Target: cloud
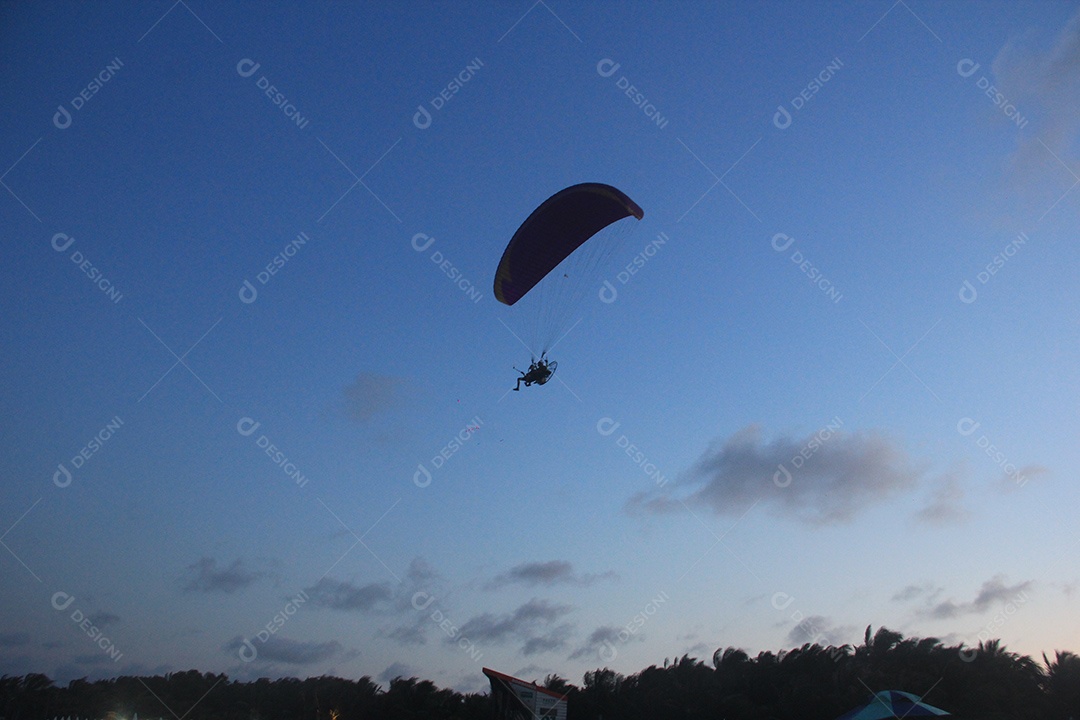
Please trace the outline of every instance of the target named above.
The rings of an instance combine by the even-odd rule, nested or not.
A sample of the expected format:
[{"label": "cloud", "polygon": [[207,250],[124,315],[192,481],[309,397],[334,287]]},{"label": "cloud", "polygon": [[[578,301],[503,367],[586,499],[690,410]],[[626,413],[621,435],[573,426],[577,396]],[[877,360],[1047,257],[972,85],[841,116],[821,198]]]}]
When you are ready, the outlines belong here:
[{"label": "cloud", "polygon": [[120,621],[120,617],[112,613],[106,612],[100,612],[89,617],[91,623],[101,629],[103,629]]},{"label": "cloud", "polygon": [[612,578],[618,577],[612,572],[600,574],[587,574],[581,575],[575,574],[571,563],[567,561],[553,560],[545,562],[529,562],[518,564],[506,572],[500,574],[487,584],[487,589],[495,589],[516,583],[528,586],[550,586],[560,584],[566,584],[582,586],[588,585],[599,579]]},{"label": "cloud", "polygon": [[542,680],[549,670],[537,664],[530,664],[513,671],[512,676],[523,679],[533,678],[533,682],[537,684],[542,684]]},{"label": "cloud", "polygon": [[402,582],[398,584],[395,600],[395,608],[399,611],[405,613],[414,612],[413,599],[416,592],[435,593],[436,587],[442,579],[432,565],[420,557],[415,557],[410,563]]},{"label": "cloud", "polygon": [[964,496],[964,490],[959,476],[953,472],[943,476],[935,481],[935,487],[929,502],[916,515],[916,519],[922,522],[933,525],[944,525],[958,522],[966,518],[969,514],[960,506]]},{"label": "cloud", "polygon": [[442,602],[446,599],[440,587],[441,579],[436,570],[424,559],[417,557],[411,561],[401,583],[396,586],[393,604],[394,609],[399,615],[408,619],[406,623],[388,630],[382,629],[379,634],[406,645],[422,645],[426,643],[426,636],[429,629],[439,623],[431,619],[432,611],[447,612]]},{"label": "cloud", "polygon": [[136,677],[159,676],[174,672],[178,669],[166,663],[151,667],[139,662],[128,662],[119,666],[105,653],[73,656],[69,661],[54,668],[49,675],[54,678],[57,686],[62,687],[74,679],[86,679],[91,682],[119,677]]},{"label": "cloud", "polygon": [[[342,646],[336,641],[318,642],[304,642],[278,637],[272,637],[265,642],[254,645],[257,652],[257,661],[267,663],[277,662],[293,665],[310,665],[325,661],[336,655],[342,650]],[[234,655],[244,646],[245,639],[237,635],[224,646],[225,650]]]},{"label": "cloud", "polygon": [[377,679],[385,682],[389,682],[397,678],[410,678],[415,676],[415,673],[411,667],[401,662],[394,662],[386,668],[383,672],[378,675]]},{"label": "cloud", "polygon": [[421,616],[417,621],[410,625],[402,625],[395,628],[385,634],[385,636],[402,644],[407,645],[421,645],[426,644],[426,638],[427,622],[430,622],[427,616]]},{"label": "cloud", "polygon": [[28,633],[24,632],[8,632],[6,633],[0,633],[0,647],[8,648],[24,646],[30,644],[30,637]]},{"label": "cloud", "polygon": [[688,655],[693,658],[705,657],[706,658],[711,658],[715,649],[704,642],[699,642],[684,650],[684,654]]},{"label": "cloud", "polygon": [[1032,102],[1040,106],[1032,109],[1046,111],[1040,122],[1039,135],[1052,151],[1065,150],[1074,139],[1080,124],[1080,10],[1069,19],[1056,38],[1050,51],[1041,53],[1032,47],[1041,44],[1033,35],[1010,41],[999,51],[991,66],[999,87],[1011,100]]},{"label": "cloud", "polygon": [[521,652],[526,656],[562,649],[568,645],[569,638],[573,634],[574,626],[569,623],[563,623],[544,634],[529,638],[523,646]]},{"label": "cloud", "polygon": [[1007,492],[1015,491],[1026,485],[1029,480],[1033,477],[1050,472],[1047,467],[1036,464],[1032,464],[1020,468],[1013,473],[1003,473],[998,480],[998,484],[1001,489]]},{"label": "cloud", "polygon": [[380,602],[389,602],[394,595],[388,583],[373,583],[362,586],[357,586],[345,581],[338,581],[323,576],[317,584],[304,590],[316,606],[337,610],[366,612],[375,609]]},{"label": "cloud", "polygon": [[828,617],[817,615],[805,617],[789,631],[786,640],[797,647],[808,643],[824,646],[840,646],[848,642],[852,636],[858,637],[858,628],[851,626],[834,626]]},{"label": "cloud", "polygon": [[365,424],[377,415],[395,407],[403,401],[404,379],[365,372],[360,372],[352,383],[343,388],[343,406],[348,419]]},{"label": "cloud", "polygon": [[958,603],[950,599],[937,604],[922,613],[936,619],[949,619],[968,614],[974,614],[984,612],[996,603],[1010,600],[1030,589],[1034,581],[1024,581],[1011,586],[1005,586],[1003,576],[998,575],[983,583],[979,592],[972,602]]},{"label": "cloud", "polygon": [[931,583],[925,583],[922,585],[908,585],[893,595],[892,600],[899,602],[905,602],[917,599],[924,596],[932,602],[933,598],[937,596],[944,589],[935,586]]},{"label": "cloud", "polygon": [[415,557],[410,563],[408,570],[406,572],[406,579],[415,585],[424,585],[429,584],[437,580],[439,576],[433,566],[421,557]]},{"label": "cloud", "polygon": [[[1028,214],[1035,208],[1041,215],[1072,184],[1073,178],[1066,165],[1072,162],[1070,152],[1080,132],[1080,11],[1075,12],[1050,43],[1033,32],[1010,39],[997,54],[989,69],[987,83],[995,86],[1005,101],[1000,108],[984,98],[987,111],[1017,131],[1017,148],[1010,159],[1009,185],[1006,192],[1022,198],[1028,206]],[[1007,118],[1002,111],[1011,106],[1018,114],[1012,119]],[[1025,128],[1020,130],[1014,121],[1021,117]]]},{"label": "cloud", "polygon": [[296,665],[310,665],[329,659],[338,653],[343,648],[337,641],[319,642],[305,642],[292,640],[284,638],[272,638],[259,647],[259,656],[267,661],[284,663]]},{"label": "cloud", "polygon": [[186,568],[191,576],[183,590],[191,592],[197,591],[210,593],[217,592],[228,594],[236,592],[249,586],[266,574],[262,572],[250,571],[245,568],[242,559],[237,559],[226,569],[218,570],[214,558],[204,557]]},{"label": "cloud", "polygon": [[[556,604],[535,598],[515,609],[513,613],[498,615],[486,613],[472,617],[460,627],[459,637],[467,638],[474,643],[504,643],[512,641],[522,641],[532,652],[539,652],[545,645],[558,643],[566,640],[566,626],[550,629],[544,634],[539,633],[561,617],[572,611],[572,606]],[[447,643],[455,643],[456,639],[448,638]]]},{"label": "cloud", "polygon": [[72,663],[79,666],[110,665],[114,662],[107,653],[90,653],[88,654],[77,655],[72,658]]},{"label": "cloud", "polygon": [[630,499],[628,510],[663,513],[704,506],[717,514],[740,515],[759,501],[777,514],[815,525],[849,522],[861,511],[916,486],[922,474],[911,462],[904,451],[887,438],[874,433],[843,433],[825,429],[804,438],[782,437],[766,444],[762,441],[759,427],[751,426],[736,433],[728,439],[714,442],[679,483],[687,492],[680,496],[641,493]]},{"label": "cloud", "polygon": [[58,683],[66,683],[78,678],[86,678],[91,681],[95,680],[93,673],[89,672],[82,666],[70,663],[65,663],[55,668],[52,674]]},{"label": "cloud", "polygon": [[616,626],[600,626],[591,633],[584,644],[573,652],[567,659],[574,660],[588,657],[594,654],[600,655],[603,650],[609,646],[613,646],[620,641],[620,632],[624,629]]}]

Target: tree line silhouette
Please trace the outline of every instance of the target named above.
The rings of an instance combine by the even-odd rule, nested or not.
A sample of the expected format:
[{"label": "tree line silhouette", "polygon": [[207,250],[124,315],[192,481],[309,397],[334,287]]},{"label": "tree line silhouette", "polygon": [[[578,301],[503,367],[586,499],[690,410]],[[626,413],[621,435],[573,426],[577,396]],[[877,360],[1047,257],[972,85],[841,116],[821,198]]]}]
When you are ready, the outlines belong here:
[{"label": "tree line silhouette", "polygon": [[[776,653],[767,650],[753,657],[738,648],[718,648],[710,666],[688,655],[624,676],[606,667],[585,673],[581,687],[553,674],[539,684],[568,696],[568,720],[831,720],[870,699],[871,693],[886,689],[908,691],[960,718],[987,720],[1080,720],[1080,655],[1061,651],[1041,662],[1009,651],[997,640],[981,642],[977,647],[947,646],[936,638],[907,638],[887,628],[867,629],[862,645],[827,646],[812,644]],[[462,720],[491,720],[495,708],[488,695],[439,688],[429,680],[395,678],[385,689],[367,676],[354,680],[331,677],[264,679],[248,682],[229,680],[226,675],[188,671],[149,677],[126,676],[90,682],[84,678],[59,688],[46,675],[0,676],[0,720],[51,720],[55,718],[129,720],[137,713],[141,720]]]}]

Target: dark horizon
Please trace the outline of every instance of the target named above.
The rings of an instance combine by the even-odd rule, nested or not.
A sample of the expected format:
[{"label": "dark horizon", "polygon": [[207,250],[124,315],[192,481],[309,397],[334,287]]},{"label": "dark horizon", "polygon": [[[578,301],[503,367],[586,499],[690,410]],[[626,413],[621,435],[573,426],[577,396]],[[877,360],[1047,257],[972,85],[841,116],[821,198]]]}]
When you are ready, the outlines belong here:
[{"label": "dark horizon", "polygon": [[[772,717],[795,720],[830,720],[886,690],[908,693],[956,717],[989,720],[1063,720],[1080,715],[1080,656],[1062,651],[1042,662],[1009,651],[995,638],[976,647],[946,646],[935,638],[907,638],[882,626],[875,632],[867,626],[862,645],[837,647],[812,644],[751,657],[735,647],[717,648],[711,666],[686,654],[626,676],[604,667],[585,673],[579,686],[554,673],[534,682],[567,698],[569,720],[597,720],[602,717],[685,720],[742,719]],[[391,678],[385,688],[367,676],[354,680],[328,676],[237,681],[224,676],[190,670],[160,676],[71,681],[65,688],[54,686],[44,675],[0,676],[0,716],[7,720],[51,720],[55,718],[126,720],[168,717],[214,720],[356,720],[424,717],[434,720],[486,720],[516,717],[484,693],[460,693],[414,676]]]}]

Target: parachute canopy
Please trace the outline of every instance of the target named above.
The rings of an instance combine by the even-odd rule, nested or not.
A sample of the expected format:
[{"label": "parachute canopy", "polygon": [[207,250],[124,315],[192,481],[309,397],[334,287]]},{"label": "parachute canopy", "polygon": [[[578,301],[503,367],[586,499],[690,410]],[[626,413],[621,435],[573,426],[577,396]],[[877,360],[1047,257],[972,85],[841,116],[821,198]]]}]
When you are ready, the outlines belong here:
[{"label": "parachute canopy", "polygon": [[615,222],[632,216],[640,220],[643,216],[643,210],[623,192],[609,185],[598,183],[581,183],[560,191],[541,204],[525,221],[512,237],[499,263],[494,282],[494,295],[500,302],[512,306],[542,280],[545,276],[591,237]]}]

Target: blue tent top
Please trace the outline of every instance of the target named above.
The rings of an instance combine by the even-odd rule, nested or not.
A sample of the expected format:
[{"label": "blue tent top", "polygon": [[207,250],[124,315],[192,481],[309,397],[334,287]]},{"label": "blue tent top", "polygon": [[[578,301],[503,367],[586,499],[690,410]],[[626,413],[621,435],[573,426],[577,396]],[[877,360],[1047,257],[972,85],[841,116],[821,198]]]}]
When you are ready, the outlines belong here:
[{"label": "blue tent top", "polygon": [[901,718],[950,715],[948,712],[921,702],[919,697],[909,693],[898,691],[882,691],[875,694],[869,702],[841,716],[838,720],[884,720],[890,718]]}]

